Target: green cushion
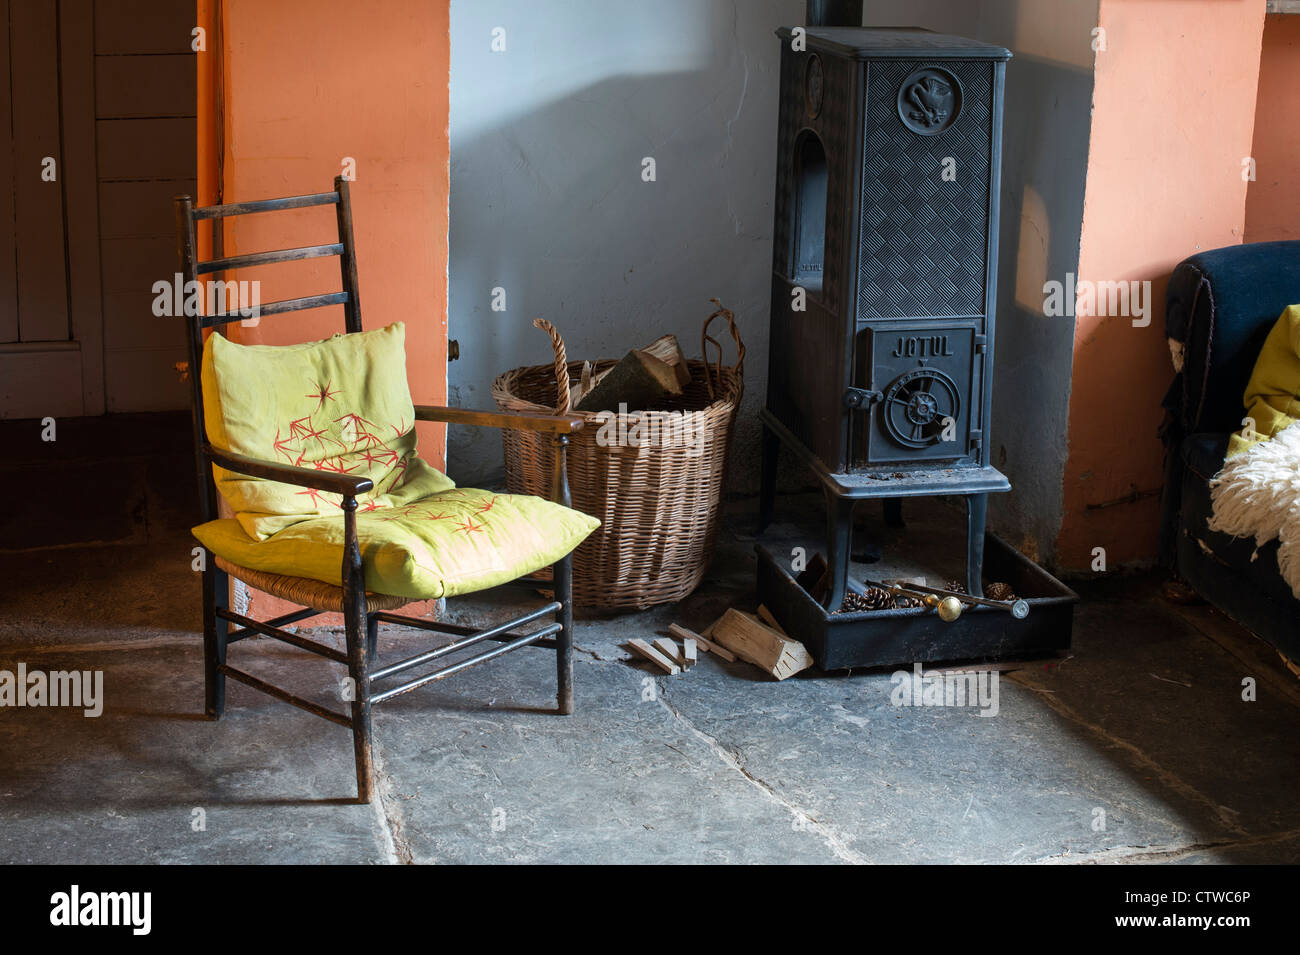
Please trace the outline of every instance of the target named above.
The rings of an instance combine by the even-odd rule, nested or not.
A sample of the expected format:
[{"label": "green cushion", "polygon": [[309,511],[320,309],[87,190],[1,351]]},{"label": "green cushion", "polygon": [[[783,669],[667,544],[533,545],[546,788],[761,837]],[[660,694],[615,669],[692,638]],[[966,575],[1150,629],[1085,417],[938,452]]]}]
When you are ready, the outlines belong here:
[{"label": "green cushion", "polygon": [[[403,323],[395,323],[385,328],[291,346],[240,345],[214,333],[205,343],[202,374],[206,433],[213,447],[257,458],[371,477],[375,489],[357,498],[362,505],[399,507],[456,485],[417,456],[413,405],[407,385]],[[308,517],[340,514],[341,496],[251,477],[214,467],[215,483],[249,537],[259,541]]]},{"label": "green cushion", "polygon": [[[427,600],[495,586],[548,566],[567,554],[600,525],[597,519],[539,498],[456,488],[453,482],[417,456],[413,406],[406,380],[403,324],[388,327],[295,346],[244,346],[214,333],[205,344],[202,373],[206,433],[213,447],[257,458],[371,477],[375,489],[358,497],[357,524],[367,590]],[[241,567],[340,584],[343,536],[342,497],[214,468],[216,485],[236,516],[198,526],[193,533],[206,548]]]},{"label": "green cushion", "polygon": [[[536,497],[500,494],[474,489],[453,489],[401,507],[359,511],[356,519],[367,589],[373,592],[422,599],[435,599],[492,587],[548,566],[570,552],[600,524],[597,519]],[[318,580],[337,585],[341,582],[343,522],[338,515],[301,520],[261,542],[250,539],[235,519],[215,520],[194,529],[195,535],[205,547],[236,564],[256,570]]]}]

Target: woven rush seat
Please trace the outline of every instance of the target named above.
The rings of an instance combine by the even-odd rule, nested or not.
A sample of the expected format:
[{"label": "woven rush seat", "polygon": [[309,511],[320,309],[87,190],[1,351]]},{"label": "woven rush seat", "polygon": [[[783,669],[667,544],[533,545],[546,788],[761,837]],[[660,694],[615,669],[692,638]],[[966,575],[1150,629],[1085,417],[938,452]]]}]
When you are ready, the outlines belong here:
[{"label": "woven rush seat", "polygon": [[[306,578],[283,575],[244,568],[214,554],[213,558],[219,568],[250,586],[290,602],[322,611],[343,612],[343,591],[341,587]],[[412,602],[412,598],[373,593],[366,591],[366,605],[369,612],[394,610]]]}]

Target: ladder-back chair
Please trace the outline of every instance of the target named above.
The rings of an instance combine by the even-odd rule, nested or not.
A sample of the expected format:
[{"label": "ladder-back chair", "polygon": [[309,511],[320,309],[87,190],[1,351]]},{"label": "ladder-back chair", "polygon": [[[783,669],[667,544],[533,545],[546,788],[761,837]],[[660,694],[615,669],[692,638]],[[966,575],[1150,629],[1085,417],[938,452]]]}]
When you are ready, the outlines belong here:
[{"label": "ladder-back chair", "polygon": [[[558,712],[573,712],[573,620],[571,598],[571,552],[554,561],[550,580],[541,582],[554,596],[540,607],[500,625],[477,629],[392,612],[414,598],[367,592],[358,528],[358,498],[375,488],[370,477],[252,457],[215,447],[205,426],[203,377],[205,332],[216,334],[228,323],[245,317],[233,309],[217,314],[186,314],[197,473],[204,522],[218,519],[218,492],[212,468],[339,496],[343,529],[339,585],[243,568],[206,548],[202,582],[206,716],[221,718],[228,677],[353,731],[358,800],[368,802],[372,792],[372,706],[530,644],[555,651]],[[320,257],[338,257],[342,290],[260,305],[260,316],[268,317],[299,310],[342,305],[347,335],[363,332],[348,181],[338,177],[333,192],[195,208],[189,195],[175,198],[180,273],[186,284],[233,270]],[[196,250],[196,222],[211,221],[215,235],[224,218],[330,205],[336,206],[337,240],[328,244],[198,261]],[[277,687],[229,663],[228,647],[256,635],[270,637],[343,665],[352,681],[349,711],[340,712]],[[414,420],[539,431],[554,434],[553,501],[568,508],[570,501],[565,452],[569,437],[584,424],[579,416],[475,411],[415,404]],[[399,624],[449,636],[451,641],[381,667],[376,664],[379,623]],[[232,611],[227,597],[230,575],[304,607],[266,622]],[[283,628],[328,611],[341,612],[345,623],[346,652]],[[437,668],[395,684],[393,676],[428,667]],[[536,589],[540,578],[531,575],[513,583]],[[472,647],[472,655],[448,664],[446,658]]]}]

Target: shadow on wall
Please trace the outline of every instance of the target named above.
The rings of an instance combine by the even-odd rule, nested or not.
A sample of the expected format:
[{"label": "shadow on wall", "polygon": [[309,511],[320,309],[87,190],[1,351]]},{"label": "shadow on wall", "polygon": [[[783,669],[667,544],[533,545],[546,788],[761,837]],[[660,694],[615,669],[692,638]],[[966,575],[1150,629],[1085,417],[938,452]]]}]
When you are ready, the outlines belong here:
[{"label": "shadow on wall", "polygon": [[[675,0],[649,5],[585,3],[539,11],[524,3],[452,5],[452,158],[449,325],[463,356],[449,367],[450,403],[491,408],[490,382],[509,367],[551,362],[550,341],[530,324],[539,315],[558,326],[574,359],[616,357],[667,332],[677,335],[690,358],[700,355],[700,329],[715,296],[735,312],[748,349],[746,402],[736,432],[733,485],[756,489],[758,425],[765,381],[779,51],[775,26],[803,21],[800,0],[740,4]],[[449,471],[458,482],[485,482],[502,473],[499,433],[457,428],[449,437]],[[491,52],[492,29],[503,25],[506,52]],[[644,181],[646,159],[654,159],[653,181]]]},{"label": "shadow on wall", "polygon": [[1065,282],[1067,274],[1077,271],[1087,164],[1093,75],[1089,69],[1018,53],[1007,66],[997,325],[995,350],[991,461],[1011,478],[1012,493],[993,497],[990,510],[994,527],[1034,559],[1052,564],[1054,542],[1062,520],[1062,481],[1068,448],[1067,431],[1075,320],[1070,314],[1048,318],[1044,313],[1044,284],[1049,281]]}]

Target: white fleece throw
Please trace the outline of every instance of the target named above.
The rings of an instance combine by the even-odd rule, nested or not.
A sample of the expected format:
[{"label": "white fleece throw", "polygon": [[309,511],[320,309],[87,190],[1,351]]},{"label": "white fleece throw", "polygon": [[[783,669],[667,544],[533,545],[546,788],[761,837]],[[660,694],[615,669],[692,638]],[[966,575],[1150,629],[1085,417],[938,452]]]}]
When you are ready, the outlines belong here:
[{"label": "white fleece throw", "polygon": [[1286,428],[1271,439],[1260,443],[1228,460],[1210,484],[1213,510],[1208,526],[1212,530],[1238,537],[1254,537],[1257,547],[1277,538],[1280,542],[1278,558],[1281,574],[1300,600],[1300,422]]}]

